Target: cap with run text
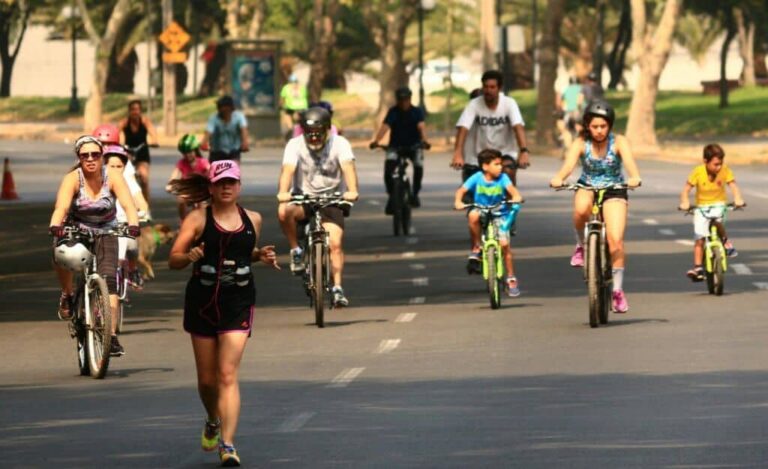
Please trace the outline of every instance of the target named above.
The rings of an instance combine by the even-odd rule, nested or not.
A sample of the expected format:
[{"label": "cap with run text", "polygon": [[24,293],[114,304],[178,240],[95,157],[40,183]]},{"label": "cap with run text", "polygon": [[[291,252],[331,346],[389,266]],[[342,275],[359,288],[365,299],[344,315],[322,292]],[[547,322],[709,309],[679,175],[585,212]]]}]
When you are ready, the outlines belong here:
[{"label": "cap with run text", "polygon": [[228,178],[240,181],[240,169],[238,163],[232,160],[220,160],[212,163],[211,164],[209,172],[209,179],[212,184],[222,179]]}]

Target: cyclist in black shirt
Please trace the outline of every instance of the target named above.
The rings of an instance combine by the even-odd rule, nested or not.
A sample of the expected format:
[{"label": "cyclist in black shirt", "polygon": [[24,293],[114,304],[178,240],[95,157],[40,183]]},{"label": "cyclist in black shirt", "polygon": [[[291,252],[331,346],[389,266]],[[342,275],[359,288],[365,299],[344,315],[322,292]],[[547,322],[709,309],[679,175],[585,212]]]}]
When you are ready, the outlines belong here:
[{"label": "cyclist in black shirt", "polygon": [[[387,194],[391,193],[393,183],[392,175],[397,164],[397,148],[412,147],[421,142],[425,148],[429,148],[425,131],[425,118],[423,110],[411,104],[412,91],[405,86],[396,90],[395,94],[396,100],[396,105],[390,108],[370,145],[371,149],[375,148],[386,133],[390,131],[390,137],[384,170],[384,178]],[[414,207],[420,207],[420,201],[418,197],[423,177],[423,148],[418,148],[413,154],[412,158],[413,168],[413,196],[410,203]],[[391,210],[389,205],[385,211],[389,214]]]}]

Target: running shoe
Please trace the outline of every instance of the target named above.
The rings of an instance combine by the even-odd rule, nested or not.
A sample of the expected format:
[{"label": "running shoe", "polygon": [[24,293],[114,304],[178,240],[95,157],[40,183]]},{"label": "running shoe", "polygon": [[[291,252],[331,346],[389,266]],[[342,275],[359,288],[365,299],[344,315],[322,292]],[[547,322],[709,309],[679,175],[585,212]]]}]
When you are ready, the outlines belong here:
[{"label": "running shoe", "polygon": [[728,240],[724,242],[724,249],[725,247],[727,257],[731,258],[739,256],[738,255],[738,253],[733,244],[730,240]]},{"label": "running shoe", "polygon": [[468,274],[478,274],[482,272],[481,257],[481,251],[476,251],[472,250],[468,256],[467,270]]},{"label": "running shoe", "polygon": [[203,451],[210,452],[216,450],[220,443],[221,431],[221,424],[220,419],[216,419],[216,421],[212,423],[206,419],[201,438],[201,446]]},{"label": "running shoe", "polygon": [[414,208],[419,208],[421,205],[418,195],[415,194],[414,193],[410,199],[410,206]]},{"label": "running shoe", "polygon": [[125,351],[122,345],[120,344],[117,335],[111,336],[111,341],[110,356],[115,357],[119,357],[124,355]]},{"label": "running shoe", "polygon": [[614,313],[626,313],[629,309],[628,303],[624,294],[623,290],[614,290],[612,294],[612,298],[613,310]]},{"label": "running shoe", "polygon": [[219,455],[222,467],[236,467],[241,465],[240,459],[234,446],[226,444],[222,442],[218,446]]},{"label": "running shoe", "polygon": [[577,245],[571,258],[570,263],[571,267],[583,267],[584,263],[584,249],[582,245]]},{"label": "running shoe", "polygon": [[305,268],[303,260],[303,252],[301,248],[295,248],[291,250],[291,261],[290,266],[291,272],[295,275],[299,275],[304,272]]},{"label": "running shoe", "polygon": [[516,277],[507,277],[506,281],[508,294],[509,297],[520,297],[520,291]]},{"label": "running shoe", "polygon": [[349,305],[349,301],[345,296],[342,288],[338,286],[334,286],[332,290],[333,299],[333,303],[334,307],[345,307]]},{"label": "running shoe", "polygon": [[132,288],[137,291],[141,291],[144,285],[144,281],[143,277],[138,269],[137,269],[129,273],[129,283]]},{"label": "running shoe", "polygon": [[73,316],[73,312],[72,311],[73,307],[72,303],[73,299],[72,295],[67,294],[62,291],[58,308],[58,315],[59,319],[64,320],[71,320]]},{"label": "running shoe", "polygon": [[704,276],[705,274],[704,269],[700,266],[695,266],[686,273],[688,278],[689,278],[694,282],[700,282],[704,280]]}]

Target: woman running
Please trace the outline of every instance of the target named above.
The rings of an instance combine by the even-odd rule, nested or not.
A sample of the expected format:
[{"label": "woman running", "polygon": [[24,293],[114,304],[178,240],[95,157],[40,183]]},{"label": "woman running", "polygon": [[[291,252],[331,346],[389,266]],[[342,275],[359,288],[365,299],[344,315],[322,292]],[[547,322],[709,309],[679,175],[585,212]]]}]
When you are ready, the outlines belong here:
[{"label": "woman running", "polygon": [[210,198],[210,205],[190,212],[184,220],[170,255],[169,266],[173,269],[182,269],[193,263],[192,276],[187,284],[184,311],[184,328],[191,336],[197,371],[199,395],[207,413],[202,436],[203,451],[214,451],[217,447],[222,466],[240,466],[240,459],[233,445],[240,409],[238,370],[247,339],[251,332],[256,292],[250,266],[253,261],[261,261],[279,270],[273,246],[257,247],[262,221],[260,214],[242,208],[238,203],[241,187],[239,165],[231,159],[212,162],[208,177],[196,175],[173,182],[174,192],[192,202],[201,202]]},{"label": "woman running", "polygon": [[[599,187],[609,186],[625,183],[621,168],[625,166],[629,177],[627,181],[628,188],[638,187],[641,182],[639,171],[626,138],[612,132],[616,112],[608,103],[601,101],[594,101],[586,108],[583,118],[583,132],[570,147],[560,171],[550,182],[551,187],[561,187],[564,181],[572,172],[580,160],[582,165],[582,174],[578,182],[584,185]],[[614,312],[626,313],[629,308],[623,289],[623,278],[625,265],[624,238],[628,207],[628,194],[626,189],[609,189],[604,195],[603,215],[605,222],[607,238],[612,261],[613,283],[612,303]],[[576,268],[584,265],[584,228],[591,214],[594,192],[585,190],[578,190],[575,195],[573,221],[577,244],[570,264]]]}]

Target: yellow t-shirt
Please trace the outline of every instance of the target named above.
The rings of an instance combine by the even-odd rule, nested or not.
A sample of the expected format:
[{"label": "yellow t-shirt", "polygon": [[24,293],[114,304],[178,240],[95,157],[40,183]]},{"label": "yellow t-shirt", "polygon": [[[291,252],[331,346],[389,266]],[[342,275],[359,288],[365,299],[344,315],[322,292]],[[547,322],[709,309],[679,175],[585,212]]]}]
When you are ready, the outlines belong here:
[{"label": "yellow t-shirt", "polygon": [[724,164],[714,179],[710,181],[705,165],[703,164],[693,169],[688,178],[687,182],[696,189],[696,205],[701,206],[722,203],[727,203],[728,200],[726,190],[726,184],[734,181],[734,176],[730,168]]}]

